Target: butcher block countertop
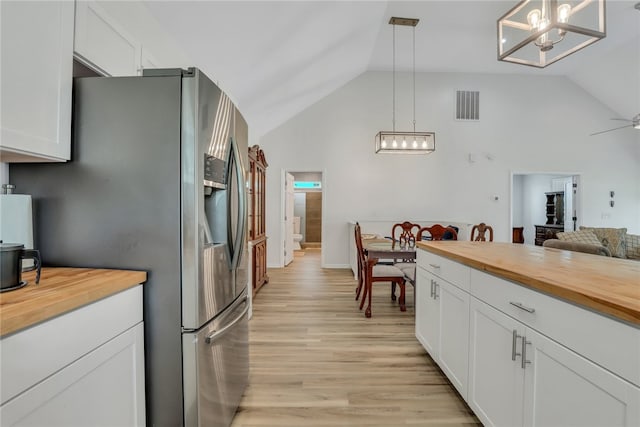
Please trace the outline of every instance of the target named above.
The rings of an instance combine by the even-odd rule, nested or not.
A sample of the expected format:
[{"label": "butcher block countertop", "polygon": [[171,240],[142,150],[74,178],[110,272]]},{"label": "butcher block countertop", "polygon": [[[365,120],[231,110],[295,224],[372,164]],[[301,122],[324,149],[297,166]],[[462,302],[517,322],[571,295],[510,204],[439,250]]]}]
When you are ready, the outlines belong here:
[{"label": "butcher block countertop", "polygon": [[640,325],[640,262],[543,247],[518,244],[491,242],[447,241],[417,242],[418,247],[469,266],[518,283],[636,325]]},{"label": "butcher block countertop", "polygon": [[42,268],[40,283],[35,286],[35,271],[27,272],[22,274],[22,280],[27,280],[28,284],[21,289],[0,293],[0,336],[4,336],[105,298],[142,283],[146,281],[147,273],[143,271],[77,268],[46,268]]}]

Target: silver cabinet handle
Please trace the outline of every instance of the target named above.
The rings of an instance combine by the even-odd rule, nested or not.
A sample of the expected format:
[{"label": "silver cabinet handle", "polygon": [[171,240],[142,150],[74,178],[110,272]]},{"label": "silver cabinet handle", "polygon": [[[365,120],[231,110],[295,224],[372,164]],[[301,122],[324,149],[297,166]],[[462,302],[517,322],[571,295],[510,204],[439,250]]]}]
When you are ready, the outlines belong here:
[{"label": "silver cabinet handle", "polygon": [[434,292],[434,280],[432,279],[430,279],[430,297],[433,298]]},{"label": "silver cabinet handle", "polygon": [[510,302],[510,304],[520,309],[529,313],[534,313],[535,311],[535,309],[533,308],[527,307],[522,304],[523,303],[517,302]]},{"label": "silver cabinet handle", "polygon": [[441,266],[436,264],[430,263],[429,264],[432,268],[439,269],[440,267]]},{"label": "silver cabinet handle", "polygon": [[434,299],[438,299],[439,297],[438,288],[441,286],[436,282],[434,280]]},{"label": "silver cabinet handle", "polygon": [[522,369],[526,369],[526,364],[531,364],[531,361],[527,360],[526,355],[526,346],[531,344],[531,341],[526,341],[526,337],[522,337],[522,352],[521,365]]},{"label": "silver cabinet handle", "polygon": [[517,340],[518,338],[522,338],[522,336],[518,335],[517,330],[514,329],[512,332],[512,360],[515,361],[517,356],[522,356],[520,355],[522,354],[517,352]]}]

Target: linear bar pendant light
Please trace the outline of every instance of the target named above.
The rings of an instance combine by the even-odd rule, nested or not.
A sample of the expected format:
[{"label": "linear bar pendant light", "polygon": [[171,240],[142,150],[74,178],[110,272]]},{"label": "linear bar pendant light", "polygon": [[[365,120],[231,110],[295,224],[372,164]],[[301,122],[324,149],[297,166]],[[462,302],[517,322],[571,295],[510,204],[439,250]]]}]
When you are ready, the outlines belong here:
[{"label": "linear bar pendant light", "polygon": [[[435,151],[435,132],[416,132],[415,105],[415,29],[420,19],[392,17],[389,22],[393,27],[393,104],[392,131],[380,131],[375,138],[375,153],[428,154]],[[413,131],[401,132],[396,130],[395,104],[396,100],[395,87],[396,77],[395,68],[395,37],[396,25],[407,26],[413,27]]]}]

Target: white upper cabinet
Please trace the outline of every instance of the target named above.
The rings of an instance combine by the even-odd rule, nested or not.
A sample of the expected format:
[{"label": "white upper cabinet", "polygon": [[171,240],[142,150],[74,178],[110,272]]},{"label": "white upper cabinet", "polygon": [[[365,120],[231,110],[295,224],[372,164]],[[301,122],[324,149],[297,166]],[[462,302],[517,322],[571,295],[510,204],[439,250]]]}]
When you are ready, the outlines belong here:
[{"label": "white upper cabinet", "polygon": [[0,78],[1,82],[0,151],[2,162],[66,161],[70,159],[73,33],[74,3],[69,1],[1,1],[0,5],[1,33],[1,64]]},{"label": "white upper cabinet", "polygon": [[146,69],[160,68],[158,60],[143,46],[141,50],[141,59],[140,70],[139,74],[141,75],[143,70]]},{"label": "white upper cabinet", "polygon": [[97,4],[92,1],[76,1],[75,16],[75,29],[74,52],[81,59],[105,74],[112,76],[133,76],[138,75],[141,69],[141,43],[137,40]]}]

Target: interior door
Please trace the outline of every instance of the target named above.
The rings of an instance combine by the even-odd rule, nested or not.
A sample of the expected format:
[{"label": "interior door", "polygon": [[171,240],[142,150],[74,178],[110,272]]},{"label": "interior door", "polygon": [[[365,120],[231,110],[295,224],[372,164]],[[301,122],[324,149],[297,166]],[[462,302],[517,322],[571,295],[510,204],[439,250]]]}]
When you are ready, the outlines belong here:
[{"label": "interior door", "polygon": [[293,261],[293,227],[294,205],[294,178],[292,174],[286,172],[285,181],[285,202],[284,225],[285,234],[284,245],[284,262],[285,266],[289,264]]}]

